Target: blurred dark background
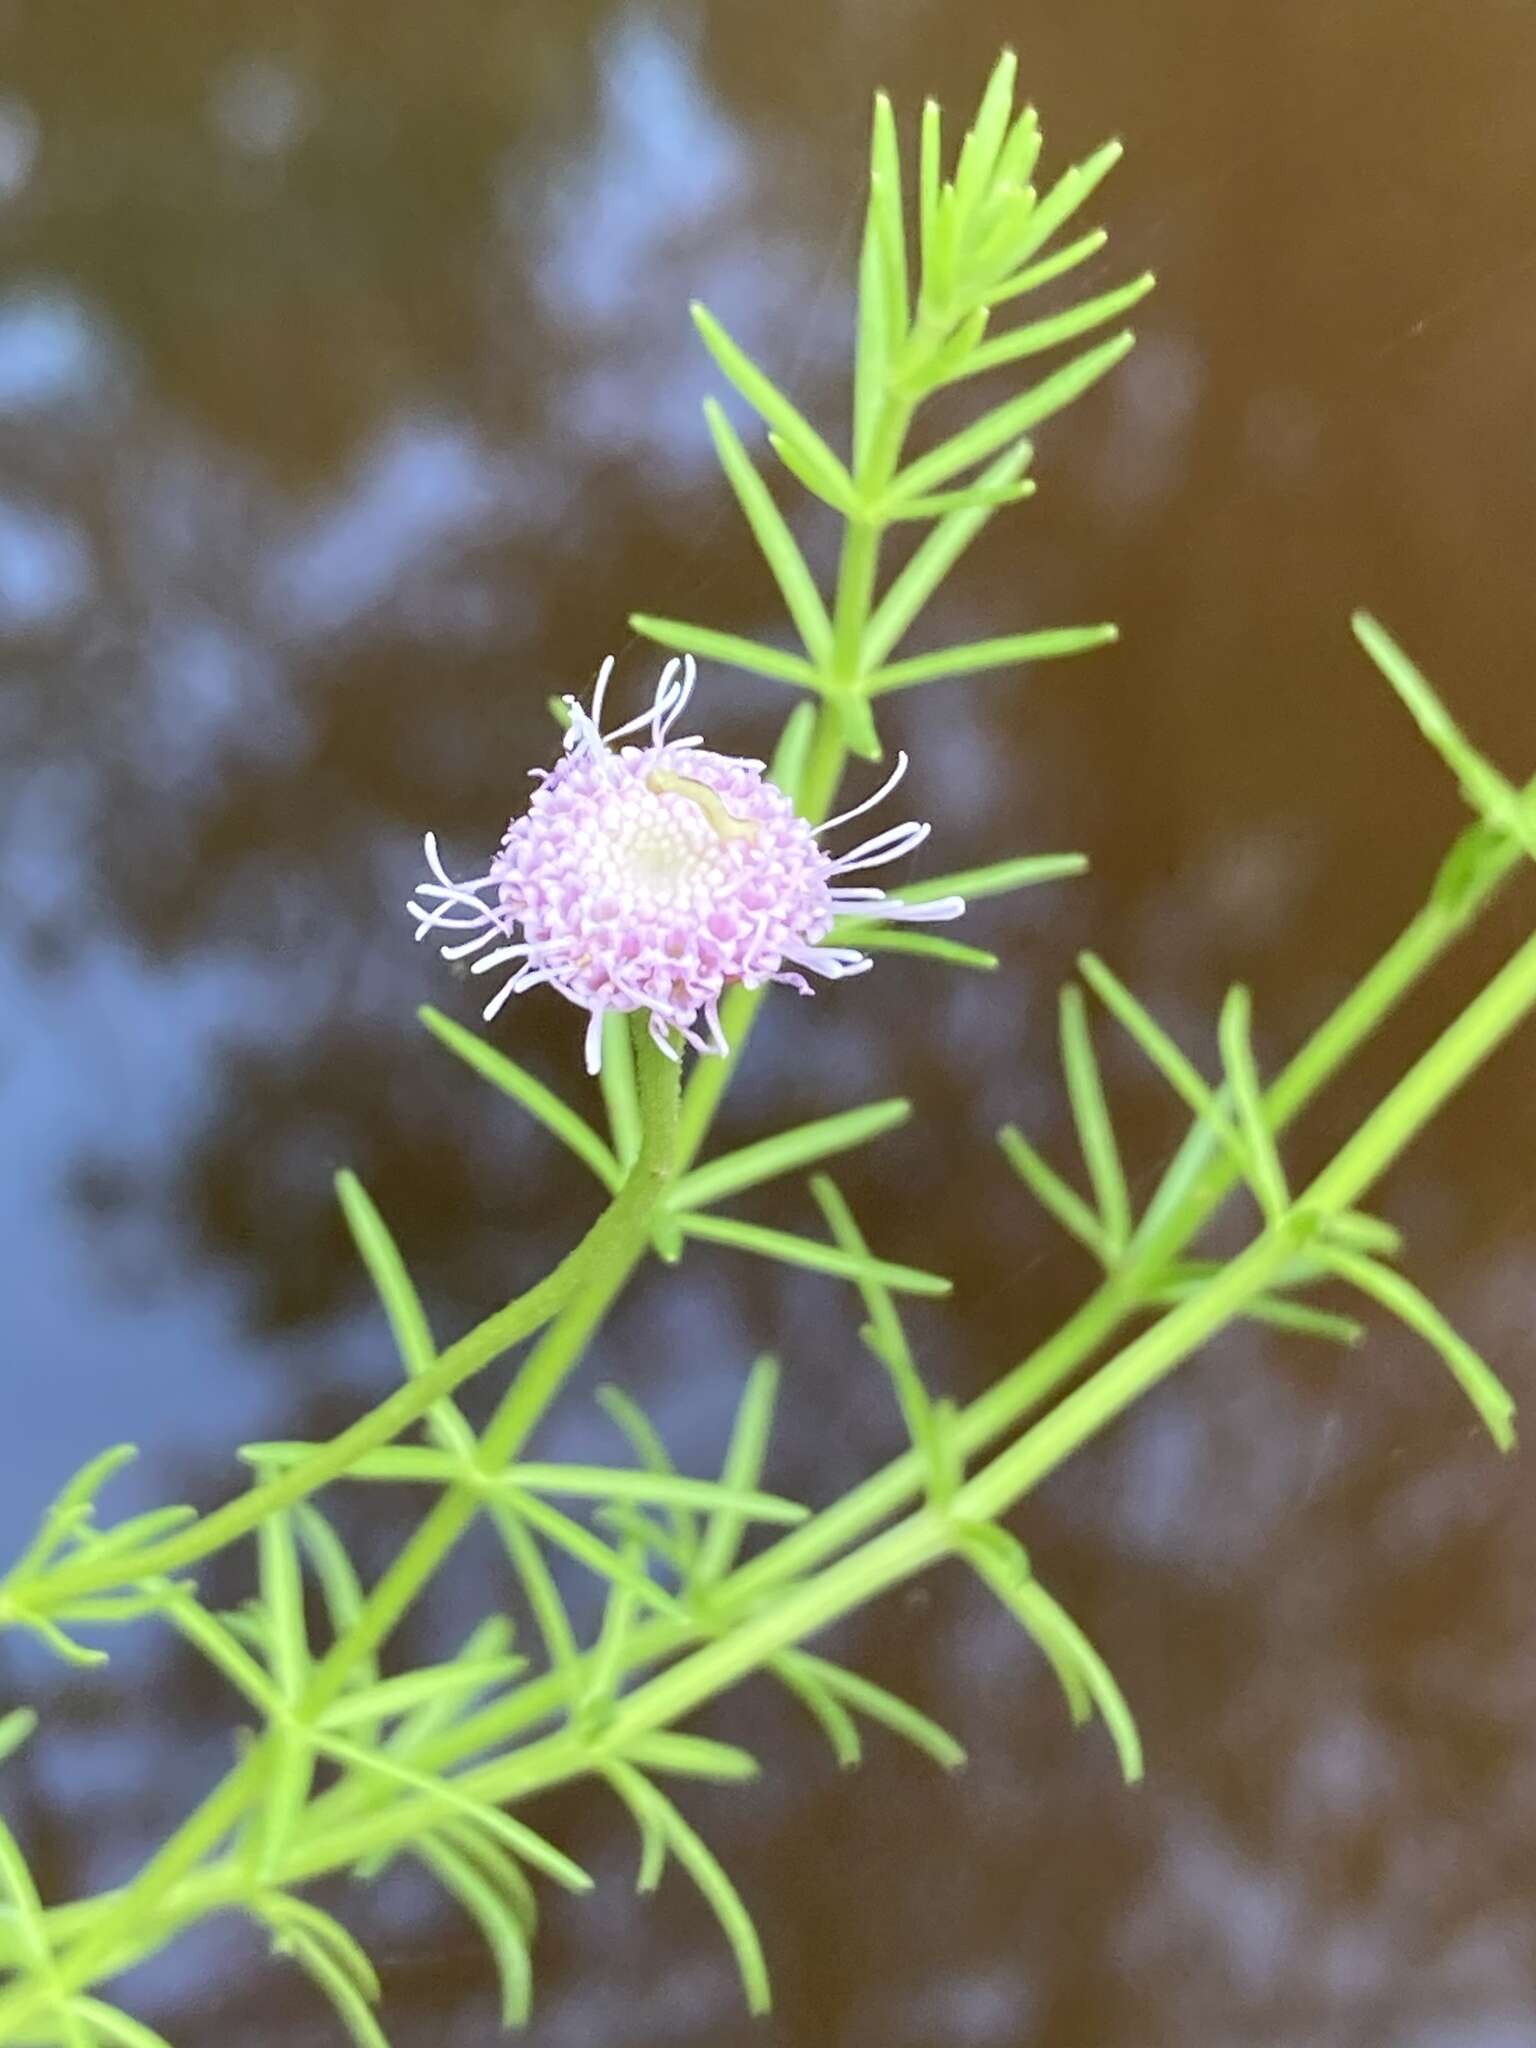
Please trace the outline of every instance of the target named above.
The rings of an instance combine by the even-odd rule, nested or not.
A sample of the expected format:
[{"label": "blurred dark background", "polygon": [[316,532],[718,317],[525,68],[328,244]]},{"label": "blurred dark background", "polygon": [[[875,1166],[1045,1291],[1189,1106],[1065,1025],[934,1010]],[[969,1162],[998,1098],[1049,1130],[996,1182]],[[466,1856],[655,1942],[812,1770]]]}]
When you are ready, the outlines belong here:
[{"label": "blurred dark background", "polygon": [[[8,3],[0,6],[0,1117],[5,1329],[0,1555],[11,1555],[66,1472],[110,1440],[146,1445],[116,1504],[222,1497],[244,1438],[332,1432],[390,1382],[390,1352],[332,1212],[331,1170],[356,1165],[408,1247],[440,1330],[460,1328],[550,1263],[591,1213],[580,1172],[419,1033],[416,1003],[474,1013],[401,915],[428,824],[467,862],[493,841],[551,743],[546,694],[582,684],[609,649],[636,694],[656,667],[623,626],[634,606],[776,631],[773,592],[710,460],[697,402],[714,381],[684,312],[704,297],[821,420],[839,423],[870,89],[967,112],[1001,41],[1014,41],[1056,168],[1117,132],[1129,156],[1093,208],[1114,230],[1098,279],[1159,271],[1130,364],[1040,440],[1038,500],[996,524],[929,622],[935,638],[1116,617],[1118,651],[902,699],[891,720],[944,864],[1082,847],[1091,878],[976,911],[965,934],[1007,954],[990,981],[895,965],[811,1004],[774,1003],[722,1127],[733,1139],[884,1092],[911,1092],[921,1116],[842,1175],[880,1248],[957,1276],[954,1312],[920,1320],[934,1377],[963,1399],[1051,1330],[1089,1278],[990,1150],[1005,1116],[1061,1148],[1053,989],[1091,942],[1197,1047],[1231,978],[1252,981],[1266,1060],[1282,1059],[1400,926],[1461,819],[1456,796],[1346,632],[1352,603],[1377,609],[1512,772],[1531,768],[1536,284],[1536,20],[1523,0],[972,4],[884,0],[638,6],[611,0]],[[605,1796],[566,1795],[540,1816],[604,1880],[594,1901],[549,1905],[536,2048],[1152,2048],[1523,2048],[1536,2043],[1536,1526],[1527,1467],[1497,1461],[1434,1361],[1385,1327],[1352,1357],[1265,1336],[1228,1337],[1051,1483],[1018,1521],[1041,1570],[1102,1644],[1142,1718],[1150,1777],[1127,1795],[1101,1733],[1072,1738],[1041,1662],[957,1572],[859,1618],[836,1647],[950,1721],[974,1753],[955,1782],[885,1741],[846,1779],[786,1703],[751,1687],[707,1723],[763,1750],[762,1784],[692,1800],[764,1928],[779,2009],[752,2026],[711,1922],[681,1883],[632,1899],[633,1846]],[[838,1289],[703,1251],[635,1286],[547,1442],[607,1451],[585,1396],[610,1375],[648,1402],[686,1464],[708,1469],[750,1357],[771,1346],[787,1369],[776,1484],[824,1500],[896,1447],[889,1410]],[[153,1632],[126,1637],[105,1677],[0,1649],[0,1696],[39,1700],[48,1724],[0,1786],[51,1898],[123,1877],[224,1766],[237,1713],[213,1679]],[[1536,1281],[1531,1041],[1508,1048],[1430,1133],[1384,1192],[1421,1282],[1526,1393]],[[149,1966],[125,1995],[183,2048],[339,2039],[329,2013],[241,1930],[213,1929]],[[490,1965],[443,1902],[402,1882],[359,1902],[397,2044],[493,2039]],[[1521,932],[1530,890],[1500,909],[1304,1125],[1295,1156],[1316,1161]],[[1157,1171],[1177,1129],[1147,1072],[1118,1044],[1107,1055],[1139,1185]],[[436,1650],[507,1591],[491,1552],[469,1546],[405,1645]],[[572,1013],[538,994],[503,1013],[499,1042],[579,1093]],[[773,687],[714,672],[701,715],[719,744],[760,751],[785,705]],[[344,1504],[359,1558],[377,1568],[409,1527],[410,1502],[370,1494]],[[750,1213],[812,1228],[792,1190]]]}]

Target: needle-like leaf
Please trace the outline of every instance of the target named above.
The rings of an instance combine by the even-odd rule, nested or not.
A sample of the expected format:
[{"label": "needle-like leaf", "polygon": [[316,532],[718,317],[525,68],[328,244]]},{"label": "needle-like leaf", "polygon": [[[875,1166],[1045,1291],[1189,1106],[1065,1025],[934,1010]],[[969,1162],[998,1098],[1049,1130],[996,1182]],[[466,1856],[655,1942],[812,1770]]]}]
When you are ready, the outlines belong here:
[{"label": "needle-like leaf", "polygon": [[939,1724],[884,1687],[834,1663],[802,1651],[794,1653],[802,1668],[808,1668],[825,1688],[868,1719],[880,1723],[930,1756],[946,1770],[962,1768],[967,1759],[963,1747]]},{"label": "needle-like leaf", "polygon": [[436,1038],[500,1090],[513,1099],[581,1159],[610,1193],[616,1191],[624,1176],[615,1157],[591,1126],[544,1084],[472,1032],[429,1005],[417,1011],[421,1021]]},{"label": "needle-like leaf", "polygon": [[870,677],[868,687],[872,696],[945,678],[1088,652],[1118,641],[1118,630],[1111,624],[1074,628],[1046,629],[953,647],[885,666]]},{"label": "needle-like leaf", "polygon": [[[1116,366],[1134,345],[1134,335],[1127,330],[1108,341],[1083,352],[1028,391],[995,408],[902,471],[894,488],[898,501],[920,497],[948,483],[957,474],[988,458],[1079,398]],[[980,481],[996,481],[988,475]]]},{"label": "needle-like leaf", "polygon": [[870,1257],[857,1257],[816,1241],[709,1213],[688,1213],[680,1220],[687,1235],[857,1283],[863,1277],[875,1277],[894,1291],[936,1297],[952,1292],[952,1283],[941,1276]]},{"label": "needle-like leaf", "polygon": [[1247,989],[1234,985],[1223,1005],[1219,1027],[1219,1041],[1226,1075],[1256,1194],[1269,1220],[1276,1221],[1286,1213],[1291,1200],[1265,1107],[1251,1045],[1251,1002]]},{"label": "needle-like leaf", "polygon": [[994,971],[1000,964],[999,955],[936,935],[892,927],[874,926],[851,920],[837,923],[834,935],[837,943],[847,943],[871,953],[887,952],[985,972]]},{"label": "needle-like leaf", "polygon": [[711,1205],[746,1189],[797,1170],[802,1166],[867,1143],[906,1122],[911,1115],[911,1102],[897,1097],[826,1117],[759,1141],[712,1160],[686,1174],[671,1192],[670,1203],[675,1210],[691,1210]]},{"label": "needle-like leaf", "polygon": [[1062,990],[1060,1008],[1061,1053],[1077,1134],[1093,1188],[1110,1255],[1118,1257],[1129,1241],[1132,1220],[1129,1193],[1105,1097],[1081,991],[1070,985]]},{"label": "needle-like leaf", "polygon": [[673,652],[691,654],[773,679],[812,689],[820,687],[816,670],[803,657],[737,635],[698,625],[643,613],[631,614],[628,622],[632,629]]},{"label": "needle-like leaf", "polygon": [[1103,1225],[1086,1202],[1056,1173],[1016,1127],[1010,1124],[998,1132],[998,1143],[1011,1166],[1038,1201],[1069,1235],[1077,1239],[1100,1263],[1108,1266],[1112,1261],[1112,1247]]},{"label": "needle-like leaf", "polygon": [[516,1914],[461,1848],[440,1836],[430,1836],[414,1845],[415,1852],[475,1922],[493,1955],[501,1991],[501,2018],[507,2028],[526,2024],[532,2004],[532,1967],[527,1935]]},{"label": "needle-like leaf", "polygon": [[[727,1495],[753,1492],[763,1470],[776,1401],[779,1375],[775,1361],[763,1356],[754,1363],[739,1402],[721,1474],[721,1484]],[[724,1504],[714,1512],[703,1533],[691,1584],[701,1591],[723,1578],[734,1562],[746,1524],[746,1517],[736,1508]]]},{"label": "needle-like leaf", "polygon": [[831,629],[826,610],[800,549],[723,409],[714,400],[706,400],[704,409],[709,429],[722,467],[774,577],[809,656],[820,665],[830,657]]},{"label": "needle-like leaf", "polygon": [[646,1812],[673,1855],[688,1871],[715,1914],[732,1948],[750,2012],[758,2016],[770,2010],[771,1997],[765,1957],[753,1923],[736,1889],[716,1857],[674,1805],[638,1771],[623,1762],[610,1763],[605,1770],[612,1783],[623,1786],[633,1810]]},{"label": "needle-like leaf", "polygon": [[1488,762],[1463,734],[1429,682],[1373,617],[1363,611],[1355,613],[1351,622],[1357,638],[1409,710],[1426,739],[1457,776],[1465,798],[1490,824],[1509,834],[1536,860],[1536,811],[1496,768]]},{"label": "needle-like leaf", "polygon": [[1003,284],[989,290],[986,295],[988,303],[994,306],[1030,293],[1085,262],[1101,251],[1108,239],[1106,232],[1098,228],[1046,258],[1007,278]]},{"label": "needle-like leaf", "polygon": [[1120,317],[1143,299],[1155,286],[1155,276],[1148,271],[1125,285],[993,338],[973,351],[960,374],[964,376],[978,375],[1048,350]]},{"label": "needle-like leaf", "polygon": [[1438,1353],[1485,1424],[1498,1449],[1508,1451],[1514,1447],[1514,1399],[1478,1353],[1462,1338],[1430,1300],[1406,1277],[1362,1254],[1330,1248],[1326,1260],[1338,1274],[1393,1313]]},{"label": "needle-like leaf", "polygon": [[[992,518],[996,505],[984,502],[946,514],[913,553],[876,606],[863,638],[862,661],[867,673],[875,671],[897,645],[973,539]],[[984,493],[1015,485],[1029,465],[1033,453],[1029,442],[1021,440],[983,471],[975,482]]]},{"label": "needle-like leaf", "polygon": [[702,304],[695,302],[689,307],[694,324],[715,362],[736,390],[787,443],[818,470],[839,480],[841,488],[852,495],[852,479],[824,440],[770,378],[757,366]]}]

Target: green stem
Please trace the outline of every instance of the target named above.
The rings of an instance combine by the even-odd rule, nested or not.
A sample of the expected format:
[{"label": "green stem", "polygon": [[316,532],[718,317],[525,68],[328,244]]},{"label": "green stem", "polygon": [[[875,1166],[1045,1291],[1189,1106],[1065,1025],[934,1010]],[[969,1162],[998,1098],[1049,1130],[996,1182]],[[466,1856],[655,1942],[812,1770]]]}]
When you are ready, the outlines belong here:
[{"label": "green stem", "polygon": [[633,1175],[583,1238],[543,1281],[495,1312],[449,1347],[421,1374],[409,1380],[349,1428],[282,1473],[251,1488],[186,1529],[145,1548],[94,1560],[87,1553],[54,1567],[13,1593],[0,1595],[0,1624],[9,1614],[50,1615],[85,1596],[183,1570],[253,1531],[267,1516],[308,1497],[349,1469],[360,1457],[401,1435],[437,1402],[547,1322],[579,1293],[590,1274],[608,1269],[619,1246],[628,1244],[633,1234],[629,1217],[642,1192]]},{"label": "green stem", "polygon": [[[1236,1183],[1236,1170],[1220,1158],[1191,1188],[1161,1231],[1094,1292],[1062,1327],[963,1410],[954,1423],[958,1445],[971,1458],[1017,1426],[1075,1376],[1144,1302],[1148,1283],[1200,1233]],[[1476,889],[1452,907],[1435,896],[1419,911],[1368,974],[1301,1048],[1271,1086],[1265,1103],[1275,1131],[1285,1129],[1345,1064],[1490,901],[1520,858],[1517,850],[1489,862]],[[777,1540],[715,1589],[711,1610],[723,1622],[744,1614],[767,1594],[817,1568],[921,1497],[926,1469],[916,1453],[907,1451],[798,1529]],[[504,1743],[567,1706],[574,1679],[552,1671],[464,1721],[422,1754],[427,1767],[441,1768]],[[644,1668],[685,1648],[697,1633],[677,1623],[658,1619],[636,1628],[626,1652],[629,1670]],[[1311,1195],[1330,1199],[1331,1185],[1325,1178]],[[1403,1083],[1416,1097],[1423,1081]],[[1351,1141],[1375,1149],[1378,1138]],[[1374,1118],[1364,1129],[1387,1129]]]},{"label": "green stem", "polygon": [[651,1043],[646,1013],[637,1012],[634,1032],[641,1124],[640,1151],[609,1214],[610,1229],[589,1260],[578,1288],[514,1377],[477,1447],[475,1476],[446,1490],[370,1593],[357,1617],[312,1675],[301,1706],[304,1714],[319,1712],[336,1697],[357,1665],[379,1647],[438,1569],[476,1515],[485,1494],[477,1478],[498,1474],[514,1457],[540,1421],[647,1248],[655,1215],[675,1172],[679,1068]]}]

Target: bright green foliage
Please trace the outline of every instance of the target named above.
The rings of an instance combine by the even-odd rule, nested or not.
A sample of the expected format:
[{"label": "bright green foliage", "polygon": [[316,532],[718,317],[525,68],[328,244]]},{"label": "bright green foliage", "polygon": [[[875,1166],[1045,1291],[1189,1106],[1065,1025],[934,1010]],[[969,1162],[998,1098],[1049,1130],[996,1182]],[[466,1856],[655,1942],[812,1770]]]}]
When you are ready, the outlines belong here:
[{"label": "bright green foliage", "polygon": [[[876,757],[881,747],[868,707],[872,696],[948,677],[1089,651],[1115,638],[1109,625],[1013,634],[890,663],[888,659],[971,541],[997,512],[1030,496],[1028,433],[1092,388],[1132,346],[1128,331],[1094,344],[904,465],[903,446],[921,403],[944,387],[1060,349],[1117,320],[1152,288],[1147,275],[987,339],[991,315],[1095,254],[1103,236],[1091,236],[1040,260],[1039,252],[1084,204],[1120,153],[1112,144],[1039,196],[1028,181],[1040,150],[1040,131],[1032,108],[1014,111],[1014,59],[1000,61],[951,175],[945,175],[938,109],[930,103],[922,123],[915,225],[909,216],[897,119],[885,95],[877,96],[871,148],[869,203],[860,262],[852,447],[846,461],[706,307],[693,307],[695,325],[718,370],[762,423],[775,456],[797,483],[841,516],[847,535],[837,590],[825,597],[746,446],[715,400],[704,408],[717,455],[798,633],[802,651],[790,654],[717,628],[636,612],[630,624],[659,643],[819,692],[834,703],[845,746]],[[917,523],[930,529],[880,597],[877,582],[882,534]]]},{"label": "bright green foliage", "polygon": [[[676,1864],[715,1912],[753,2012],[768,2009],[767,1963],[744,1902],[713,1852],[658,1779],[746,1785],[758,1760],[684,1725],[695,1711],[755,1673],[778,1679],[853,1768],[875,1723],[950,1770],[964,1752],[923,1710],[805,1646],[827,1626],[946,1559],[963,1561],[1042,1650],[1077,1722],[1101,1718],[1128,1782],[1143,1769],[1134,1718],[1101,1653],[1041,1582],[1007,1518],[1048,1475],[1236,1322],[1353,1345],[1362,1325],[1313,1291],[1326,1285],[1388,1310],[1438,1354],[1501,1448],[1513,1443],[1512,1401],[1487,1365],[1402,1272],[1398,1232],[1360,1205],[1429,1118],[1536,1006],[1536,937],[1519,948],[1303,1187],[1286,1172],[1287,1127],[1536,849],[1536,778],[1518,787],[1477,753],[1408,658],[1363,614],[1355,630],[1476,811],[1403,934],[1280,1073],[1266,1080],[1246,990],[1232,990],[1212,1028],[1220,1070],[1209,1076],[1100,959],[1085,954],[1061,1002],[1059,1051],[1080,1164],[1063,1173],[1011,1125],[999,1142],[1023,1184],[1103,1272],[1071,1320],[963,1407],[929,1385],[915,1338],[951,1283],[869,1247],[847,1200],[824,1174],[810,1184],[827,1235],[797,1235],[716,1209],[879,1139],[909,1118],[900,1098],[838,1108],[730,1151],[708,1153],[713,1116],[750,1040],[763,992],[735,988],[724,1006],[731,1055],[678,1071],[616,1015],[604,1024],[603,1131],[500,1049],[432,1009],[422,1019],[439,1043],[575,1154],[606,1197],[599,1217],[544,1281],[442,1344],[386,1221],[355,1175],[337,1177],[341,1209],[399,1357],[393,1388],[332,1440],[247,1445],[251,1484],[205,1516],[173,1507],[101,1524],[97,1497],[133,1450],[110,1449],[67,1483],[0,1584],[0,1626],[26,1629],[76,1665],[102,1657],[78,1632],[151,1617],[179,1632],[226,1682],[241,1729],[235,1766],[133,1882],[94,1901],[45,1905],[13,1836],[0,1823],[0,2044],[162,2048],[157,2035],[94,1993],[205,1913],[244,1911],[305,1974],[353,2042],[379,2048],[378,1977],[359,1940],[304,1893],[326,1874],[372,1881],[400,1854],[416,1858],[485,1939],[510,2027],[532,2011],[537,1883],[587,1890],[587,1872],[517,1810],[540,1793],[585,1777],[610,1786],[637,1826],[643,1891]],[[994,316],[1093,260],[1105,238],[1077,218],[1120,152],[1112,143],[1052,182],[1039,177],[1042,134],[1005,53],[955,151],[931,102],[905,166],[894,109],[877,99],[859,277],[851,449],[840,453],[704,308],[694,320],[717,369],[762,426],[774,461],[843,522],[837,579],[822,591],[754,451],[714,400],[707,413],[724,474],[777,585],[800,652],[645,613],[634,624],[652,639],[799,689],[770,770],[810,820],[829,816],[849,753],[878,755],[875,700],[927,682],[1085,651],[1115,638],[1107,625],[1004,632],[961,647],[897,653],[973,539],[1033,489],[1031,432],[1110,371],[1132,339],[1112,330],[1151,281],[1097,282],[1055,312],[992,331]],[[906,1442],[891,1463],[815,1514],[774,1489],[771,1436],[782,1373],[764,1358],[747,1375],[716,1476],[687,1473],[627,1386],[599,1395],[616,1443],[613,1463],[556,1459],[532,1441],[630,1278],[646,1259],[710,1260],[739,1250],[832,1279],[828,1302],[851,1305]],[[1104,1026],[1090,995],[1178,1099],[1190,1127],[1138,1215],[1116,1125],[1117,1065],[1099,1065]],[[465,1532],[479,1520],[500,1546],[487,1617],[444,1662],[399,1666],[395,1636]],[[342,1482],[423,1488],[423,1518],[377,1577],[359,1570],[316,1495]],[[1023,391],[1007,390],[945,440],[907,452],[932,393],[1087,340]],[[957,891],[974,901],[1083,870],[1074,855],[1022,856],[901,887],[912,904]],[[934,966],[993,967],[984,947],[924,931],[876,931],[849,917],[839,933]],[[249,1540],[251,1594],[231,1613],[209,1608],[191,1573],[210,1556]],[[477,1431],[454,1397],[461,1383],[496,1366],[505,1382],[489,1424]],[[1219,1258],[1201,1240],[1237,1191],[1249,1239]],[[830,1315],[807,1381],[856,1363]],[[0,1765],[32,1735],[33,1711],[0,1711]]]}]

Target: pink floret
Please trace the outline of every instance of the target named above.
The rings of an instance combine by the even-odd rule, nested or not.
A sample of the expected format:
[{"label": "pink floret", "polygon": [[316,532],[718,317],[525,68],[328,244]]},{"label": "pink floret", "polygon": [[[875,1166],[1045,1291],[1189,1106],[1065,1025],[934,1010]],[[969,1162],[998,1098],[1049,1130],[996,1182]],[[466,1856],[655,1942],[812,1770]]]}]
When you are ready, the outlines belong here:
[{"label": "pink floret", "polygon": [[[601,673],[590,715],[568,698],[571,720],[561,761],[541,778],[525,813],[511,822],[486,875],[456,883],[444,872],[431,834],[426,849],[435,880],[418,886],[417,934],[465,931],[473,936],[441,948],[449,960],[479,954],[471,971],[509,970],[485,1012],[489,1019],[512,994],[545,983],[588,1012],[587,1064],[598,1070],[604,1015],[645,1009],[656,1045],[675,1058],[671,1031],[700,1051],[725,1052],[717,1005],[729,986],[783,982],[811,994],[802,968],[839,979],[873,964],[852,946],[824,945],[838,917],[936,919],[959,914],[959,898],[905,906],[872,887],[838,887],[840,875],[901,857],[927,835],[926,825],[899,825],[835,860],[758,761],[704,751],[700,739],[670,737],[696,679],[690,662],[668,665],[650,712],[606,739],[598,726],[611,663]],[[649,726],[649,744],[609,745],[637,725]]]}]

